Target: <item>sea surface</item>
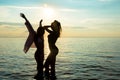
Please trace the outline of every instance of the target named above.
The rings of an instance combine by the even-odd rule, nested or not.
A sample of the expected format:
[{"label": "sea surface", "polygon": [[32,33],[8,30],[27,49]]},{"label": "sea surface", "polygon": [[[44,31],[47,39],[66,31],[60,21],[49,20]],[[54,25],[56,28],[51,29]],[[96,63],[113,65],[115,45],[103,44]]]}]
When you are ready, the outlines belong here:
[{"label": "sea surface", "polygon": [[[57,80],[120,80],[120,38],[59,38],[59,39],[56,44],[58,47],[60,52],[59,53],[57,56],[56,67],[56,72]],[[34,80],[33,78],[36,73],[36,63],[34,57],[35,48],[31,48],[26,55],[23,51],[23,49],[26,38],[0,38],[0,80]],[[45,40],[45,60],[49,52],[49,50],[46,38]]]}]

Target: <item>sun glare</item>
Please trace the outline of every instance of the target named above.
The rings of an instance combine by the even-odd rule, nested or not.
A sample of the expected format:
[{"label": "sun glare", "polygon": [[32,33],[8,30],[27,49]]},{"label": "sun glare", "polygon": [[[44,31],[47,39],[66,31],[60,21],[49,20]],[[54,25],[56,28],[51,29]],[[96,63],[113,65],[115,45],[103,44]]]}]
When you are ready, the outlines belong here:
[{"label": "sun glare", "polygon": [[43,10],[44,15],[49,16],[53,16],[54,12],[55,11],[51,8],[45,7]]},{"label": "sun glare", "polygon": [[55,16],[55,12],[53,8],[49,7],[46,5],[43,7],[43,14],[44,18],[49,19],[53,18]]}]

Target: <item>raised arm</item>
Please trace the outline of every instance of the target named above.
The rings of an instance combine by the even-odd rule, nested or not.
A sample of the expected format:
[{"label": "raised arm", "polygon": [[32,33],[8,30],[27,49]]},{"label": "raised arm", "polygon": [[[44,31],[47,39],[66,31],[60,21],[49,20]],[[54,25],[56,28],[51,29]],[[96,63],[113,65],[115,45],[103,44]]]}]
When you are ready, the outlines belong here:
[{"label": "raised arm", "polygon": [[39,25],[39,27],[42,27],[42,22],[43,20],[41,18]]},{"label": "raised arm", "polygon": [[51,30],[47,28],[52,27],[50,26],[44,26],[45,30],[49,33],[54,32]]},{"label": "raised arm", "polygon": [[26,22],[25,23],[26,26],[29,32],[29,33],[34,35],[35,33],[35,32],[32,26],[23,13],[20,13],[20,16],[25,19]]}]

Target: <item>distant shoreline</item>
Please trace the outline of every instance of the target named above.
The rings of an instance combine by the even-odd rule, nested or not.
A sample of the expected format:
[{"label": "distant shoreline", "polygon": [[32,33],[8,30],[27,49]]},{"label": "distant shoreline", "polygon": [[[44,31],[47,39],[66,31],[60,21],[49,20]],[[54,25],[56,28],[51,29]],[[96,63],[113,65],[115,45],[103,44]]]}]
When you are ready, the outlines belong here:
[{"label": "distant shoreline", "polygon": [[[59,37],[62,38],[120,38],[120,37]],[[0,35],[0,38],[27,38],[25,37],[1,37]]]}]

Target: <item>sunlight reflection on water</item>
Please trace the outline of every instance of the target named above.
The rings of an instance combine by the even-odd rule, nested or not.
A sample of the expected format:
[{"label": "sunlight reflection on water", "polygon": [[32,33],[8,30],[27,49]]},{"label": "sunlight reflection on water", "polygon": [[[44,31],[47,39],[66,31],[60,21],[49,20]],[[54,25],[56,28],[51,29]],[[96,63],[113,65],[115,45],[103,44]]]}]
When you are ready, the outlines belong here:
[{"label": "sunlight reflection on water", "polygon": [[[120,78],[120,54],[120,41],[119,43],[120,38],[60,38],[57,43],[57,45],[60,50],[60,51],[57,57],[56,68],[56,74],[58,79],[56,80],[89,80],[87,79],[106,80],[112,79],[119,80]],[[1,45],[0,46],[0,80],[33,80],[33,78],[36,73],[36,63],[34,59],[34,53],[36,49],[33,48],[29,50],[30,51],[26,54],[22,51],[25,40],[24,38],[0,38]],[[49,49],[46,45],[45,48],[45,56],[46,58],[49,53]],[[47,45],[47,43],[44,44]]]}]

